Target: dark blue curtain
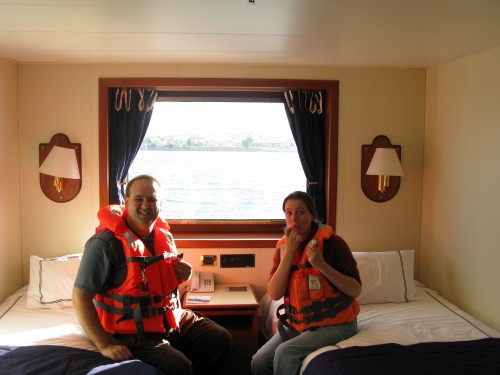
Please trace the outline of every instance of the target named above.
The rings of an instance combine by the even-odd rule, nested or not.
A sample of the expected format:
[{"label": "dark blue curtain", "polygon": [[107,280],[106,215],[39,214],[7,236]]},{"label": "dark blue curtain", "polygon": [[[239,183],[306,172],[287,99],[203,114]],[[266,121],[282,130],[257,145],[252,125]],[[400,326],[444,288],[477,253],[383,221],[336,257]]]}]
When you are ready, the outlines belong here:
[{"label": "dark blue curtain", "polygon": [[286,112],[290,127],[298,150],[298,154],[307,180],[306,185],[306,191],[313,199],[316,206],[318,218],[325,221],[326,215],[325,180],[325,136],[324,91],[310,90],[301,90],[299,91],[287,91],[284,94]]},{"label": "dark blue curtain", "polygon": [[125,186],[128,171],[138,151],[143,140],[149,125],[153,111],[154,104],[157,96],[157,91],[153,90],[122,88],[112,88],[109,93],[109,126],[108,130],[109,190],[109,204],[124,204]]}]

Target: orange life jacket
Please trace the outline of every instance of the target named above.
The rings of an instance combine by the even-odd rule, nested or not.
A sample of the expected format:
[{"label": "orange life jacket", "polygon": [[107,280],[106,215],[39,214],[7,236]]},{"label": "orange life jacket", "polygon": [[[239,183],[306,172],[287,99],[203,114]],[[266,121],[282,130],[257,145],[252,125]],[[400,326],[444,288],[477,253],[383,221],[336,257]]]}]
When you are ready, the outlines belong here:
[{"label": "orange life jacket", "polygon": [[[126,334],[137,333],[142,343],[144,339],[144,332],[164,332],[169,328],[178,329],[178,324],[173,310],[179,308],[180,304],[177,298],[177,287],[182,281],[176,278],[172,263],[171,255],[177,253],[173,238],[168,230],[169,226],[163,219],[158,218],[154,225],[155,234],[154,239],[154,246],[157,256],[153,256],[143,243],[125,223],[127,212],[123,206],[113,205],[102,208],[97,214],[101,224],[97,229],[107,228],[114,232],[115,237],[122,242],[127,266],[127,275],[125,280],[119,287],[111,289],[106,294],[96,294],[94,304],[103,327],[108,332],[114,334]],[[168,323],[170,327],[164,327],[164,316]]]},{"label": "orange life jacket", "polygon": [[[355,299],[336,290],[322,273],[310,265],[305,250],[300,258],[299,252],[295,254],[284,299],[284,305],[286,313],[286,322],[296,330],[300,332],[316,327],[326,326],[350,322],[354,320],[360,311],[359,305]],[[323,241],[332,237],[334,233],[330,226],[321,224],[313,238],[317,240],[319,252],[323,253]],[[278,241],[277,248],[283,249],[285,245],[285,236]]]}]

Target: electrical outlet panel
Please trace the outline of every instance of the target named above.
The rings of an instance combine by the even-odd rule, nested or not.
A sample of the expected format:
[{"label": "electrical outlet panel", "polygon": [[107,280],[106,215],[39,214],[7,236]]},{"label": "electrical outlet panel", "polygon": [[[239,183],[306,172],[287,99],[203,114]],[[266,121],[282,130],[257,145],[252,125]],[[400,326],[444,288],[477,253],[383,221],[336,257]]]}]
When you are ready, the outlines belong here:
[{"label": "electrical outlet panel", "polygon": [[220,254],[220,268],[255,268],[255,254]]},{"label": "electrical outlet panel", "polygon": [[200,258],[202,267],[203,266],[216,266],[217,264],[217,256],[215,255],[201,255]]}]

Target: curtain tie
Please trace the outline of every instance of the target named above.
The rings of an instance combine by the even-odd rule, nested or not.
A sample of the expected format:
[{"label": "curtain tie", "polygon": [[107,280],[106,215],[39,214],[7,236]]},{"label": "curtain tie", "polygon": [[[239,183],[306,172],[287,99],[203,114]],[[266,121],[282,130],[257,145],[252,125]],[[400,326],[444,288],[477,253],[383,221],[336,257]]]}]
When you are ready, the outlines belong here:
[{"label": "curtain tie", "polygon": [[[146,104],[145,103],[145,90],[143,89],[138,89],[138,91],[140,98],[138,105],[138,109],[142,112],[144,109]],[[153,91],[154,95],[152,99],[150,99],[151,103],[146,107],[146,112],[148,112],[152,110],[156,101],[158,95],[158,91],[155,90]]]},{"label": "curtain tie", "polygon": [[[309,111],[311,114],[315,114],[320,115],[323,111],[322,95],[321,91],[312,91],[314,92],[310,92],[309,105]],[[305,102],[307,102],[307,91],[305,97]]]},{"label": "curtain tie", "polygon": [[[130,111],[132,95],[132,89],[125,89],[117,89],[115,95],[115,109],[118,113],[124,106],[127,112]],[[152,97],[148,100],[147,97],[145,101],[146,94],[144,89],[137,89],[137,92],[140,98],[137,105],[140,112],[142,112],[146,107],[146,113],[152,110],[158,96],[158,91],[156,90],[152,91],[153,93]]]},{"label": "curtain tie", "polygon": [[123,105],[125,106],[125,110],[128,112],[130,111],[131,93],[131,89],[117,89],[115,95],[115,108],[116,112],[121,110]]},{"label": "curtain tie", "polygon": [[285,91],[284,94],[285,100],[287,104],[289,110],[293,115],[294,111],[294,108],[291,102],[292,102],[293,99],[293,95],[291,90],[287,91]]},{"label": "curtain tie", "polygon": [[120,111],[122,107],[122,103],[123,91],[120,89],[116,89],[115,96],[115,109],[116,111]]},{"label": "curtain tie", "polygon": [[158,96],[158,91],[155,90],[154,92],[154,96],[151,101],[151,104],[146,108],[146,112],[148,112],[152,110],[156,101],[156,100]]},{"label": "curtain tie", "polygon": [[320,183],[317,181],[309,182],[308,180],[307,184],[310,185],[317,185]]},{"label": "curtain tie", "polygon": [[140,97],[140,99],[138,103],[138,110],[142,112],[144,108],[144,90],[142,89],[138,89],[138,93]]},{"label": "curtain tie", "polygon": [[[320,116],[323,111],[322,104],[323,104],[321,91],[316,91],[312,97],[311,95],[310,106],[310,111],[313,115],[315,113]],[[313,98],[314,95],[314,100]]]},{"label": "curtain tie", "polygon": [[[299,97],[298,103],[300,108],[298,109],[301,111],[306,111],[312,114],[322,115],[323,111],[323,106],[322,91],[298,91],[297,93]],[[296,111],[293,105],[293,94],[292,90],[284,91],[284,97],[289,110],[292,114]]]}]

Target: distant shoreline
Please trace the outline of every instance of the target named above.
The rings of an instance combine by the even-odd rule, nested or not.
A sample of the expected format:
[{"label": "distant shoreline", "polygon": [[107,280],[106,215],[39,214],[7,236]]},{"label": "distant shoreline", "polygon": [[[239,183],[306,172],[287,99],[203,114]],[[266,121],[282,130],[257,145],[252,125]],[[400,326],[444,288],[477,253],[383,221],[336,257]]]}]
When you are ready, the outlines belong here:
[{"label": "distant shoreline", "polygon": [[164,148],[141,148],[140,151],[209,151],[226,152],[230,151],[243,152],[292,152],[297,153],[297,149],[293,148],[284,149],[272,148],[256,148],[234,147],[212,147],[200,146],[192,147],[186,146],[188,147]]}]

